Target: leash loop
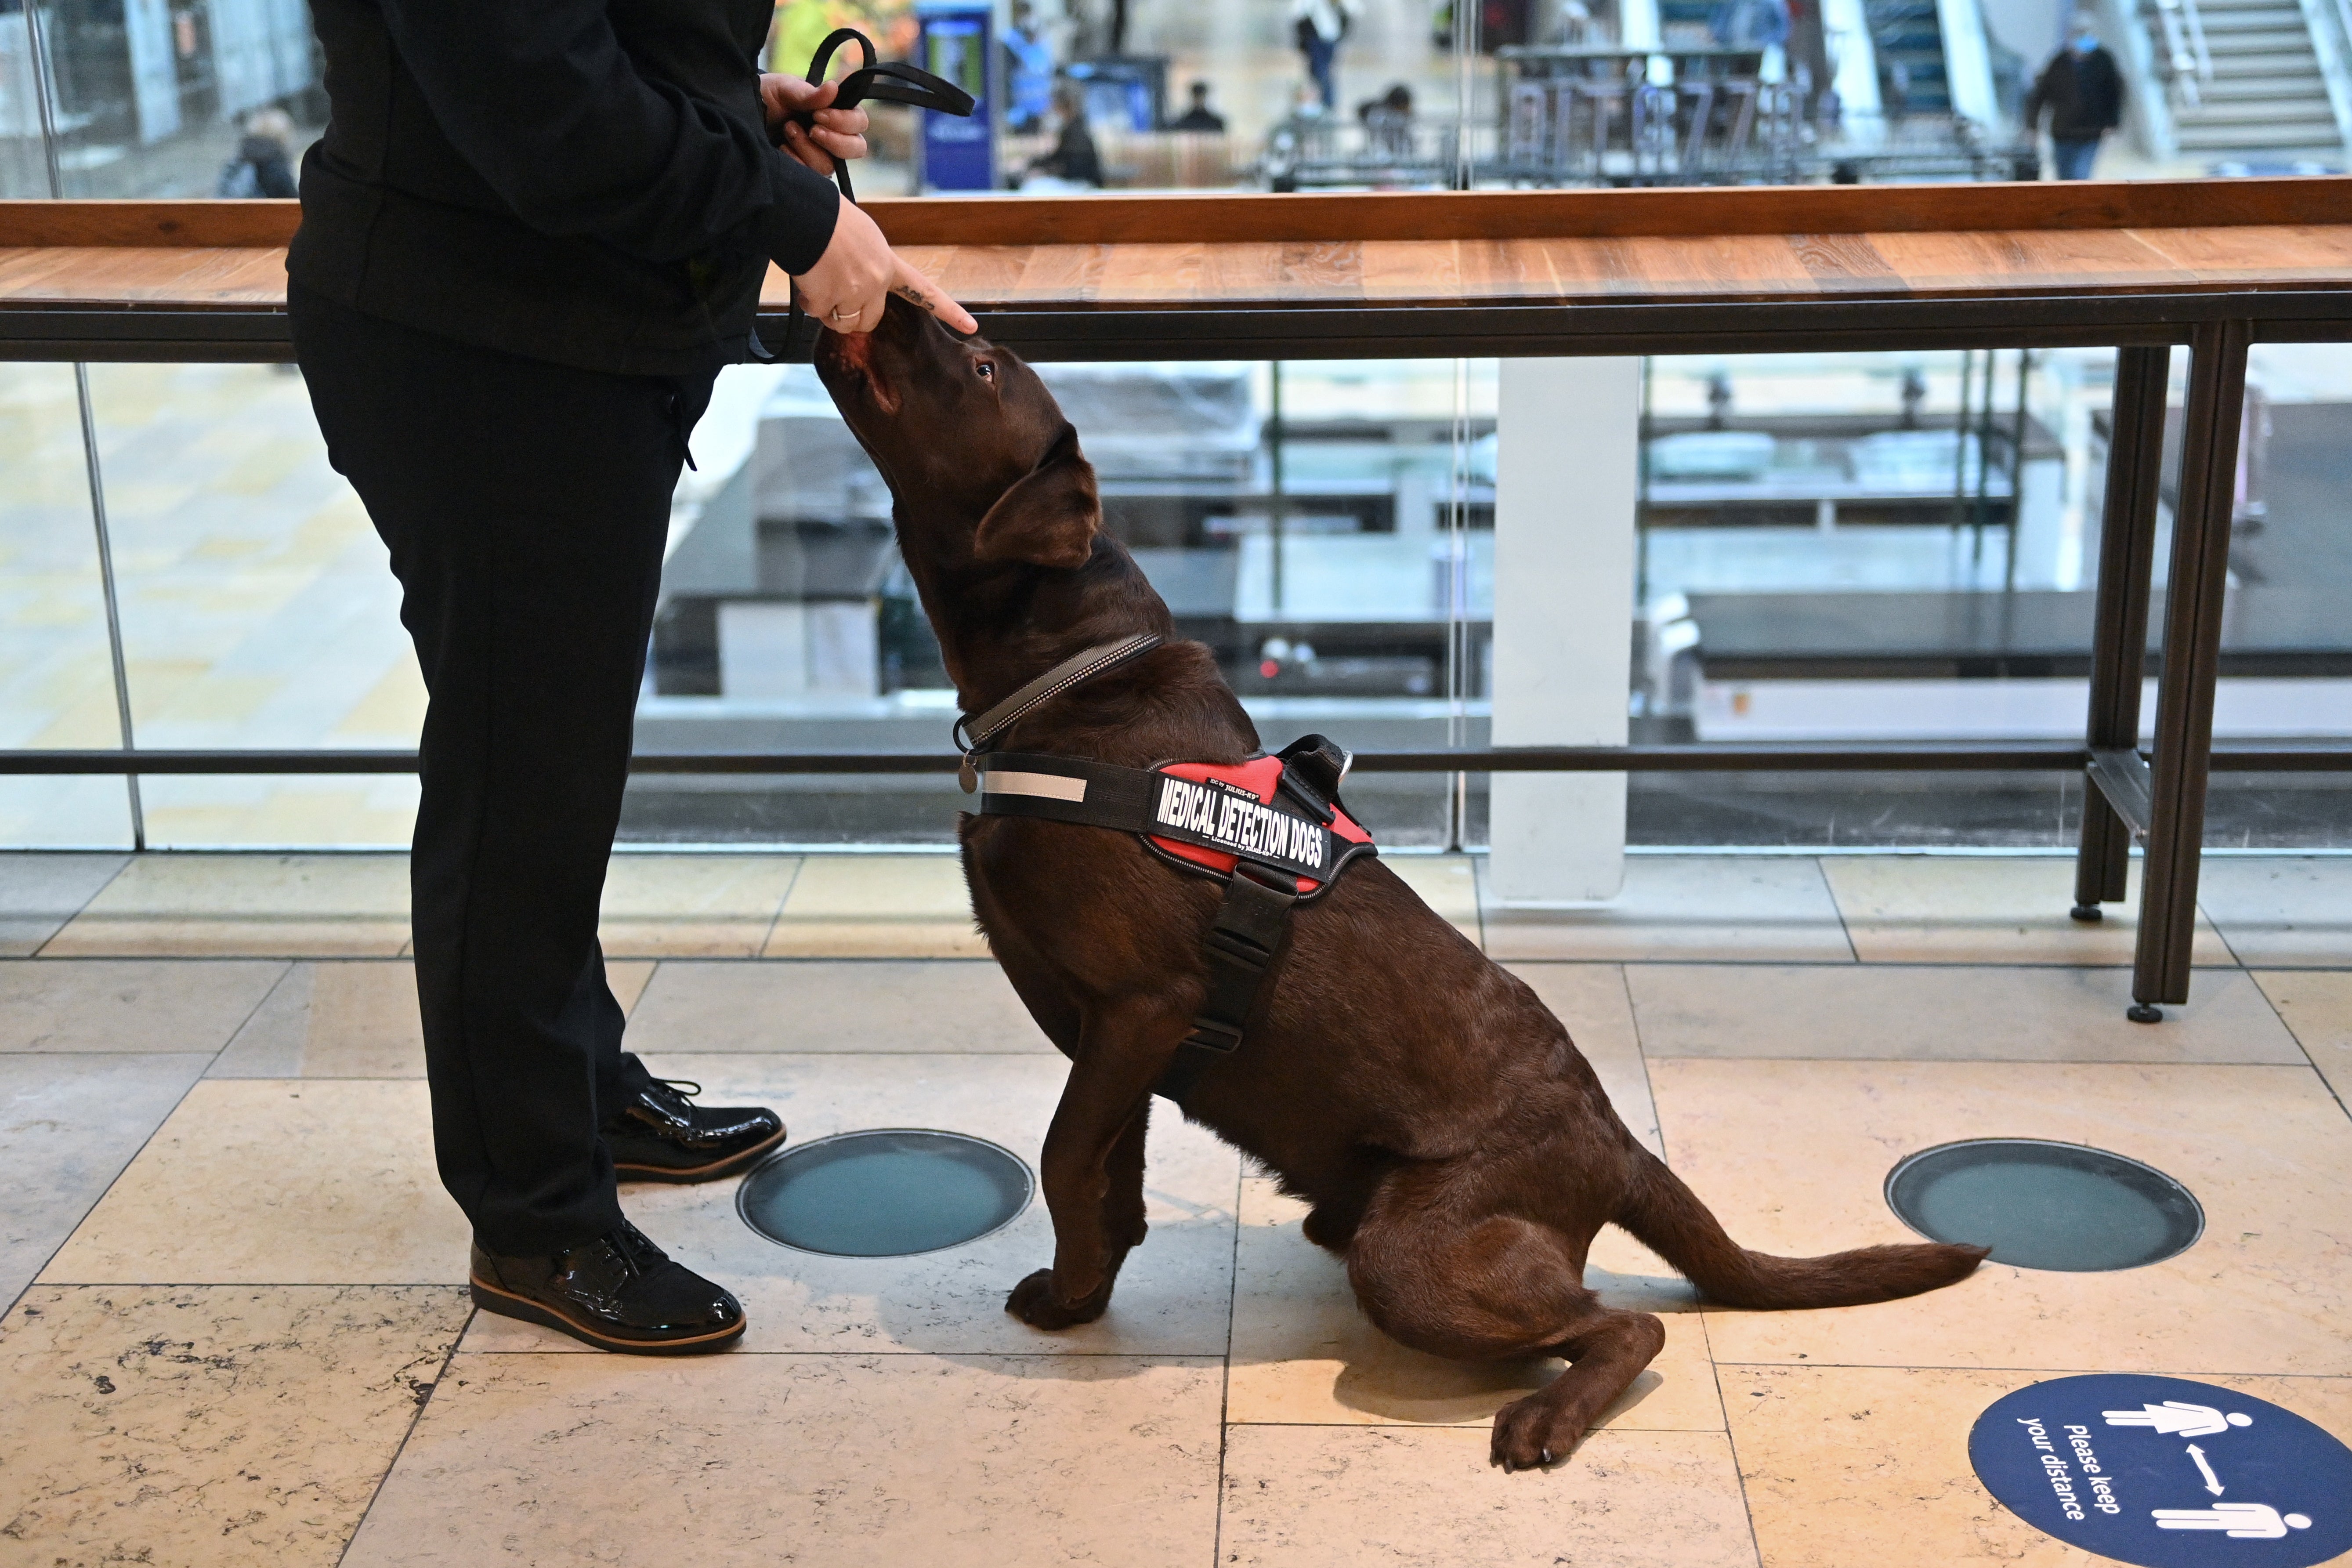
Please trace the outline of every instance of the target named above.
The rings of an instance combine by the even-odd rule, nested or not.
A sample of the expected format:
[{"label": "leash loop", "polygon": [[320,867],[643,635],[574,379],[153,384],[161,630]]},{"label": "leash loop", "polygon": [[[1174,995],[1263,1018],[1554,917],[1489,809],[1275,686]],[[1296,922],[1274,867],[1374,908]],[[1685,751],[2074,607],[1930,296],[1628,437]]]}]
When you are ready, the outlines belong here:
[{"label": "leash loop", "polygon": [[[863,63],[840,79],[832,108],[850,109],[869,100],[894,102],[960,117],[970,117],[976,105],[971,94],[944,79],[902,61],[878,62],[873,40],[856,27],[841,27],[825,37],[813,55],[805,79],[821,85],[837,50],[849,42],[856,45]],[[812,363],[822,324],[808,315],[796,292],[789,306],[784,341],[780,351],[772,350],[754,327],[750,340],[754,360],[769,363]],[[856,203],[853,179],[846,161],[834,158],[834,178],[844,200]],[[787,117],[787,122],[814,129],[814,111],[800,111]]]}]

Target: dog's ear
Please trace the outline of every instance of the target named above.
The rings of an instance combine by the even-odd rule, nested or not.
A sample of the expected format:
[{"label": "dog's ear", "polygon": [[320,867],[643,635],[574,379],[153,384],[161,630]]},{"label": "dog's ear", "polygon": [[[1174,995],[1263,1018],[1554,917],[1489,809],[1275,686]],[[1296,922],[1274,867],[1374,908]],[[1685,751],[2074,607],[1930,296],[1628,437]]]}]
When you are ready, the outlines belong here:
[{"label": "dog's ear", "polygon": [[1075,428],[1066,425],[1044,459],[1001,497],[979,523],[974,541],[974,553],[982,561],[1016,562],[1067,569],[1085,564],[1102,520],[1095,470],[1080,451]]}]

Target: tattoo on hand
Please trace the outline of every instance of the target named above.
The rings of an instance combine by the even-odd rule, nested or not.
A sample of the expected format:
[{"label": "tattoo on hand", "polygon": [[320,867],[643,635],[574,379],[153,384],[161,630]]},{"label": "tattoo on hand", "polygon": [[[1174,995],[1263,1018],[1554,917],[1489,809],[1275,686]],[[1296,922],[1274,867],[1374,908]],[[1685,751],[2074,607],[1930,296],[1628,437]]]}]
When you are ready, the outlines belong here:
[{"label": "tattoo on hand", "polygon": [[901,284],[893,290],[899,296],[927,310],[936,313],[935,308],[930,299],[920,290],[910,285]]}]

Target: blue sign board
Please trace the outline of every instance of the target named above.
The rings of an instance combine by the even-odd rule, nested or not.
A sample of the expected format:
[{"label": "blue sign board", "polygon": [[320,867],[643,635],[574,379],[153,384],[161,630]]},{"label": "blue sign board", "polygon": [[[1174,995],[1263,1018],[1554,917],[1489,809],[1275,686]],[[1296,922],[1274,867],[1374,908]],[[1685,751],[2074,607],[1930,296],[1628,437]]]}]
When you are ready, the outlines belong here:
[{"label": "blue sign board", "polygon": [[2047,1534],[2101,1556],[2149,1568],[2310,1568],[2352,1549],[2352,1448],[2311,1422],[2266,1401],[2200,1383],[2138,1374],[2094,1374],[2054,1379],[2008,1394],[1983,1413],[1969,1435],[1969,1458],[1980,1480],[2000,1503]]},{"label": "blue sign board", "polygon": [[976,105],[968,119],[919,109],[919,178],[923,189],[946,191],[987,191],[996,188],[995,131],[1000,101],[995,87],[1002,74],[995,58],[991,5],[967,0],[919,0],[915,9],[919,28],[915,65],[969,92]]}]

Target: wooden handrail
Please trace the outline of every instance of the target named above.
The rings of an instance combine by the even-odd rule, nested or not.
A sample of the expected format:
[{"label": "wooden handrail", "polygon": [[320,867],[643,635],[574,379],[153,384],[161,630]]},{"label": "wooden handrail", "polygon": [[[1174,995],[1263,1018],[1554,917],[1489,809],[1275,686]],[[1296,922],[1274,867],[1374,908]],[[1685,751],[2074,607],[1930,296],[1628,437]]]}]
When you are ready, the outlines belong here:
[{"label": "wooden handrail", "polygon": [[[905,245],[1046,245],[1165,243],[1304,243],[1379,240],[1493,240],[1578,237],[2170,228],[2352,224],[2352,176],[2307,176],[2273,179],[1534,191],[1530,192],[1263,194],[1236,192],[1034,198],[1007,195],[874,199],[864,205],[894,243]],[[299,222],[299,205],[289,200],[111,201],[0,201],[0,247],[115,247],[274,248],[288,244]]]}]

